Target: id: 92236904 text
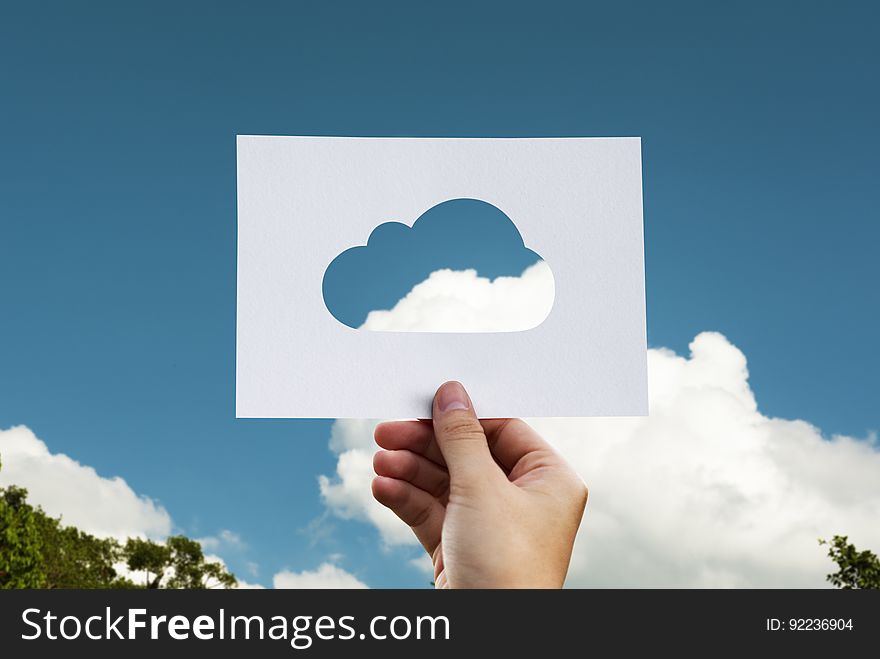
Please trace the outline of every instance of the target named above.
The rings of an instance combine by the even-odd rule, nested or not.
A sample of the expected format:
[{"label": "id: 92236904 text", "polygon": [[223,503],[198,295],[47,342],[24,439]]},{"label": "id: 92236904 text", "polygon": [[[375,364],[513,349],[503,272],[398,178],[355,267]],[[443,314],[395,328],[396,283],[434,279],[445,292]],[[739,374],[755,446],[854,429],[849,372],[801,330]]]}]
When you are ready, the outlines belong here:
[{"label": "id: 92236904 text", "polygon": [[787,619],[771,618],[767,618],[765,622],[765,629],[768,631],[852,631],[854,627],[853,619],[849,618],[793,618]]}]

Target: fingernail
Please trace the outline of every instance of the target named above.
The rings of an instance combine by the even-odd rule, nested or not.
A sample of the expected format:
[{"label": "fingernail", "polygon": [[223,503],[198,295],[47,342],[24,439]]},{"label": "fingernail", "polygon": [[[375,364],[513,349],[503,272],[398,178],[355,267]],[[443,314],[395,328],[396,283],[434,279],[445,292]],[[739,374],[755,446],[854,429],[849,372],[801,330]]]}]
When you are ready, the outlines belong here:
[{"label": "fingernail", "polygon": [[470,406],[470,400],[463,386],[457,381],[448,382],[441,386],[437,393],[437,404],[439,411],[444,412],[461,409],[468,409]]}]

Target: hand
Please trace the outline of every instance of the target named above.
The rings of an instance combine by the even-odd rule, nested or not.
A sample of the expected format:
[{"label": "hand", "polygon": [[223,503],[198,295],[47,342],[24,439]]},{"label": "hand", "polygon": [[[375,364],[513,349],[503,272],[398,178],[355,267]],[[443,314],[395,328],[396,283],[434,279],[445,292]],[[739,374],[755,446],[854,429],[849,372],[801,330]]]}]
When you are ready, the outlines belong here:
[{"label": "hand", "polygon": [[433,561],[436,587],[441,588],[560,588],[564,582],[576,533],[586,505],[587,488],[574,471],[536,432],[519,419],[478,420],[469,397],[461,384],[449,381],[438,389],[433,402],[433,421],[403,421],[378,424],[374,439],[382,449],[373,457],[376,475],[372,485],[373,496],[409,525]]}]

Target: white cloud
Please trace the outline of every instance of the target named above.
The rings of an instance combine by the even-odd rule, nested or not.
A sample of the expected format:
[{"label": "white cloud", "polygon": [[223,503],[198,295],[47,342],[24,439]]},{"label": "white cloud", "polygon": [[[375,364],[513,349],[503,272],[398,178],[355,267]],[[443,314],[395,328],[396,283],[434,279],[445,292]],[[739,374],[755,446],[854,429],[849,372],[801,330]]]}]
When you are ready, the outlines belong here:
[{"label": "white cloud", "polygon": [[6,430],[0,430],[0,458],[2,465],[0,472],[0,485],[15,484],[29,489],[29,502],[41,506],[49,514],[55,516],[61,515],[65,524],[72,525],[97,536],[110,536],[122,539],[131,536],[166,537],[172,528],[171,518],[165,509],[150,498],[136,494],[121,477],[108,478],[98,475],[93,468],[82,464],[63,454],[50,452],[44,442],[37,438],[31,430],[24,426],[16,426]]},{"label": "white cloud", "polygon": [[[821,431],[805,421],[770,418],[760,412],[750,387],[745,355],[720,334],[705,331],[692,341],[688,358],[662,348],[649,350],[650,416],[642,418],[536,419],[530,422],[569,459],[590,487],[590,501],[575,551],[568,584],[572,586],[643,586],[820,587],[833,565],[816,539],[845,533],[860,547],[880,549],[880,455],[875,438],[823,437]],[[339,455],[335,478],[320,477],[321,492],[327,506],[342,518],[366,520],[376,526],[385,545],[417,544],[407,528],[370,496],[373,421],[339,420],[334,424],[330,448]],[[490,326],[493,311],[470,325]],[[384,318],[390,327],[396,322],[393,316]]]},{"label": "white cloud", "polygon": [[273,587],[277,589],[366,589],[367,585],[345,570],[329,562],[324,562],[316,570],[310,571],[294,572],[286,570],[277,573],[273,578]]},{"label": "white cloud", "polygon": [[198,538],[197,540],[205,551],[216,551],[222,547],[227,549],[236,550],[242,550],[247,547],[238,533],[227,529],[223,529],[215,536],[210,536],[203,538]]},{"label": "white cloud", "polygon": [[421,573],[428,576],[433,580],[434,574],[434,568],[432,560],[425,552],[421,552],[419,555],[408,560],[408,564]]},{"label": "white cloud", "polygon": [[[98,475],[93,468],[82,464],[63,454],[53,452],[24,425],[0,431],[0,487],[12,484],[27,488],[29,502],[42,507],[51,516],[62,516],[63,523],[102,537],[114,537],[121,540],[134,536],[163,540],[172,532],[172,521],[166,510],[150,498],[136,494],[121,477],[107,478]],[[207,561],[227,565],[219,555],[207,553],[221,549],[240,551],[247,547],[239,534],[223,528],[217,535],[200,539]],[[346,586],[346,572],[332,565],[322,566],[315,572],[292,573],[285,572],[275,576],[283,583],[324,578],[330,581],[334,579],[344,587],[364,587],[357,579],[348,575],[353,581],[350,586]],[[145,573],[129,571],[124,564],[117,564],[117,572],[140,583],[145,580]],[[238,579],[237,589],[260,589],[264,586]],[[248,571],[255,577],[259,567],[254,563],[247,563]],[[166,581],[174,571],[169,570]]]},{"label": "white cloud", "polygon": [[334,421],[331,442],[331,446],[338,454],[335,478],[319,475],[319,487],[324,502],[336,515],[344,519],[359,519],[369,521],[380,530],[384,541],[390,545],[412,543],[412,535],[408,528],[402,525],[391,511],[375,502],[370,494],[370,487],[373,475],[372,466],[373,445],[372,440],[372,430],[377,421],[348,419]]},{"label": "white cloud", "polygon": [[[93,468],[82,464],[63,454],[50,452],[45,443],[39,439],[26,426],[18,426],[0,431],[0,487],[14,484],[28,489],[28,502],[42,507],[48,515],[62,517],[63,523],[101,537],[112,537],[122,540],[134,536],[163,540],[172,532],[172,520],[166,510],[150,498],[136,494],[121,477],[107,478],[98,475]],[[221,548],[242,549],[245,545],[237,533],[224,529],[214,536],[199,540],[206,552]],[[146,577],[145,573],[129,571],[124,563],[115,566],[118,573],[142,584]],[[263,587],[238,579],[239,589],[254,589]],[[206,561],[225,565],[223,559],[216,555],[206,554]],[[174,573],[169,570],[166,580]]]},{"label": "white cloud", "polygon": [[424,281],[418,284],[390,310],[376,310],[369,313],[361,329],[385,331],[482,332],[528,330],[542,323],[552,308],[555,292],[554,281],[550,268],[544,261],[538,261],[517,277],[498,277],[493,280],[478,276],[476,270],[455,271],[447,269],[435,271]]},{"label": "white cloud", "polygon": [[591,488],[591,498],[570,574],[572,585],[595,586],[820,587],[833,566],[816,540],[846,533],[860,546],[880,548],[880,455],[875,442],[839,436],[828,439],[806,421],[770,418],[760,413],[749,385],[745,356],[719,333],[702,333],[693,340],[689,359],[661,349],[649,352],[650,417],[627,419],[543,419],[529,421],[573,463]]}]

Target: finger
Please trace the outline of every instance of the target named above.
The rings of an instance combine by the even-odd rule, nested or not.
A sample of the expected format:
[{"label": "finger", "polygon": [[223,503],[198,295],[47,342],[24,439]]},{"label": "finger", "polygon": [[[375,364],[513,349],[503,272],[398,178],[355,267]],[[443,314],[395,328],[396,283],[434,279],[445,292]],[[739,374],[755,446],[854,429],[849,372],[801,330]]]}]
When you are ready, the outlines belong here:
[{"label": "finger", "polygon": [[434,432],[431,422],[415,421],[393,421],[378,424],[375,429],[374,436],[377,443],[380,447],[390,450],[409,450],[424,456],[439,465],[445,467],[445,462],[434,438]]},{"label": "finger", "polygon": [[541,461],[556,461],[560,458],[551,445],[527,424],[520,419],[486,419],[481,422],[487,437],[487,441],[491,452],[502,466],[509,472],[513,471],[518,465],[522,467],[523,460],[528,457],[534,462]]},{"label": "finger", "polygon": [[440,542],[442,526],[445,513],[445,509],[435,497],[408,482],[378,475],[372,482],[372,492],[377,501],[390,509],[404,522],[411,527],[417,538],[429,554],[433,554]]},{"label": "finger", "polygon": [[457,382],[447,382],[438,389],[433,402],[433,423],[435,440],[445,460],[452,484],[459,483],[465,485],[478,484],[490,473],[501,473],[491,456],[484,431],[476,415],[471,401],[463,386]]},{"label": "finger", "polygon": [[442,497],[448,489],[449,477],[447,470],[424,457],[408,450],[377,451],[373,459],[374,471],[379,475],[406,481],[436,497]]}]

